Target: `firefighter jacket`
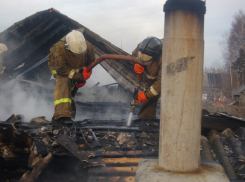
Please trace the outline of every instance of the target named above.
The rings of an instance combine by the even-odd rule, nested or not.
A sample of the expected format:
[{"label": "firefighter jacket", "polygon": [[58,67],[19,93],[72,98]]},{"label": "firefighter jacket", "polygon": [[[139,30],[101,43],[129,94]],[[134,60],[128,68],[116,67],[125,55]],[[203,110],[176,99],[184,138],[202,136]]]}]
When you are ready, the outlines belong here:
[{"label": "firefighter jacket", "polygon": [[[146,92],[145,90],[146,95],[149,99],[153,99],[153,98],[158,96],[159,94],[160,96],[161,88],[161,82],[162,64],[162,56],[160,56],[160,58],[156,60],[155,60],[148,64],[143,66],[144,68],[145,82],[148,88],[146,88]],[[132,56],[137,57],[139,46],[141,44],[139,44],[136,49],[132,52]]]},{"label": "firefighter jacket", "polygon": [[[83,55],[75,55],[70,51],[66,49],[65,44],[65,37],[56,44],[51,47],[49,56],[48,57],[48,66],[50,70],[54,76],[57,84],[54,91],[54,114],[53,119],[56,120],[62,117],[68,117],[75,118],[76,109],[74,101],[71,96],[71,92],[74,87],[76,80],[81,78],[82,75],[79,70],[83,71],[84,67],[87,67],[90,63],[94,61],[95,57],[94,49],[90,43],[86,41],[87,47],[86,53]],[[81,75],[76,77],[75,75]]]},{"label": "firefighter jacket", "polygon": [[[155,60],[148,64],[143,66],[144,68],[144,72],[145,88],[146,98],[147,96],[148,100],[142,103],[142,104],[139,111],[138,116],[139,117],[143,119],[149,119],[153,117],[156,117],[157,106],[161,91],[161,82],[162,62],[162,56],[160,56],[160,58],[156,60]],[[137,48],[132,52],[132,56],[135,57],[137,57],[139,46],[141,44],[138,44]]]},{"label": "firefighter jacket", "polygon": [[54,76],[57,74],[61,76],[63,76],[67,77],[71,79],[73,78],[75,72],[79,72],[79,70],[84,68],[84,67],[89,65],[89,64],[95,60],[95,57],[94,50],[91,44],[87,41],[86,42],[87,46],[87,50],[85,54],[82,56],[77,56],[75,55],[70,51],[65,48],[65,38],[63,38],[56,44],[51,47],[50,52],[48,59],[48,65],[50,70]]}]

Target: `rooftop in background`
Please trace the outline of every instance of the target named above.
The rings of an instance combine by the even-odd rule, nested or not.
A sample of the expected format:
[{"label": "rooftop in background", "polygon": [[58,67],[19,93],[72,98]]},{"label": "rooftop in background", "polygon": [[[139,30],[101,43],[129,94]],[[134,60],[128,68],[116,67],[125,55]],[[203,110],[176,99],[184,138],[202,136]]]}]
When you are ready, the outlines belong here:
[{"label": "rooftop in background", "polygon": [[232,93],[232,95],[241,95],[239,94],[244,93],[245,87],[245,85],[243,85],[241,86]]}]

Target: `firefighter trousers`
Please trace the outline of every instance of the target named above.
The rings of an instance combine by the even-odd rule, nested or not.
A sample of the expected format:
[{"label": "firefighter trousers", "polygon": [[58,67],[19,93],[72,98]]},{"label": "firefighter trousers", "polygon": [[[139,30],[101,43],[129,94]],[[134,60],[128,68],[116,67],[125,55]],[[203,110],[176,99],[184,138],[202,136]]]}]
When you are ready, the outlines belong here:
[{"label": "firefighter trousers", "polygon": [[160,93],[159,95],[142,103],[142,104],[139,111],[138,116],[139,117],[143,119],[151,119],[152,117],[156,117],[156,113],[158,101],[160,97]]},{"label": "firefighter trousers", "polygon": [[56,120],[62,117],[68,117],[75,118],[76,110],[76,108],[74,100],[72,98],[71,94],[71,90],[74,85],[71,79],[68,78],[63,76],[57,75],[55,76],[56,84],[57,84],[54,91],[54,114],[53,118]]}]

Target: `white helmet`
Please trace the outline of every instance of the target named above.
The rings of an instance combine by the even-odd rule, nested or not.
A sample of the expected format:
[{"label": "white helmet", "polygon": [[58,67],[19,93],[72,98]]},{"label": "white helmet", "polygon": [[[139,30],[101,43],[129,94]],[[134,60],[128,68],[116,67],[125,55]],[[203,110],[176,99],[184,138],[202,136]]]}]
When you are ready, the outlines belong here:
[{"label": "white helmet", "polygon": [[76,54],[81,54],[85,53],[85,52],[87,49],[86,41],[82,33],[78,31],[74,30],[72,30],[68,35],[67,33],[66,40],[66,48]]},{"label": "white helmet", "polygon": [[1,43],[0,44],[0,54],[3,52],[8,50],[7,46],[5,44]]}]

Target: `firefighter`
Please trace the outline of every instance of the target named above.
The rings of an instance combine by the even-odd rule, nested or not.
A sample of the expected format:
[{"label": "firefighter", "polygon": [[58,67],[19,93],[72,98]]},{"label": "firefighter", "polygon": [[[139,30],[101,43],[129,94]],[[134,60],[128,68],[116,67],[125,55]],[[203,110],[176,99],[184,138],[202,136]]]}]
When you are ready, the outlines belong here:
[{"label": "firefighter", "polygon": [[2,79],[1,78],[5,76],[3,75],[5,70],[5,67],[3,65],[3,55],[8,49],[6,45],[2,43],[0,43],[0,82],[2,82]]},{"label": "firefighter", "polygon": [[50,53],[48,59],[48,66],[50,70],[55,78],[57,84],[54,91],[54,114],[51,122],[58,124],[67,124],[74,123],[73,119],[75,118],[76,110],[75,102],[72,98],[71,92],[75,87],[79,88],[85,85],[87,79],[91,76],[92,72],[87,73],[87,66],[95,60],[95,55],[94,50],[91,44],[87,41],[85,39],[82,33],[84,30],[73,30],[63,38],[57,43],[53,45],[50,49]]},{"label": "firefighter", "polygon": [[161,81],[162,59],[162,41],[159,39],[155,37],[148,37],[142,41],[132,53],[132,56],[137,57],[141,62],[142,66],[139,64],[135,64],[134,67],[134,71],[138,74],[144,74],[145,82],[145,87],[144,91],[140,92],[138,95],[138,99],[136,103],[142,102],[142,104],[138,114],[138,118],[139,117],[143,119],[149,119],[153,117],[156,117],[156,114],[157,104],[160,97],[161,87]]}]

